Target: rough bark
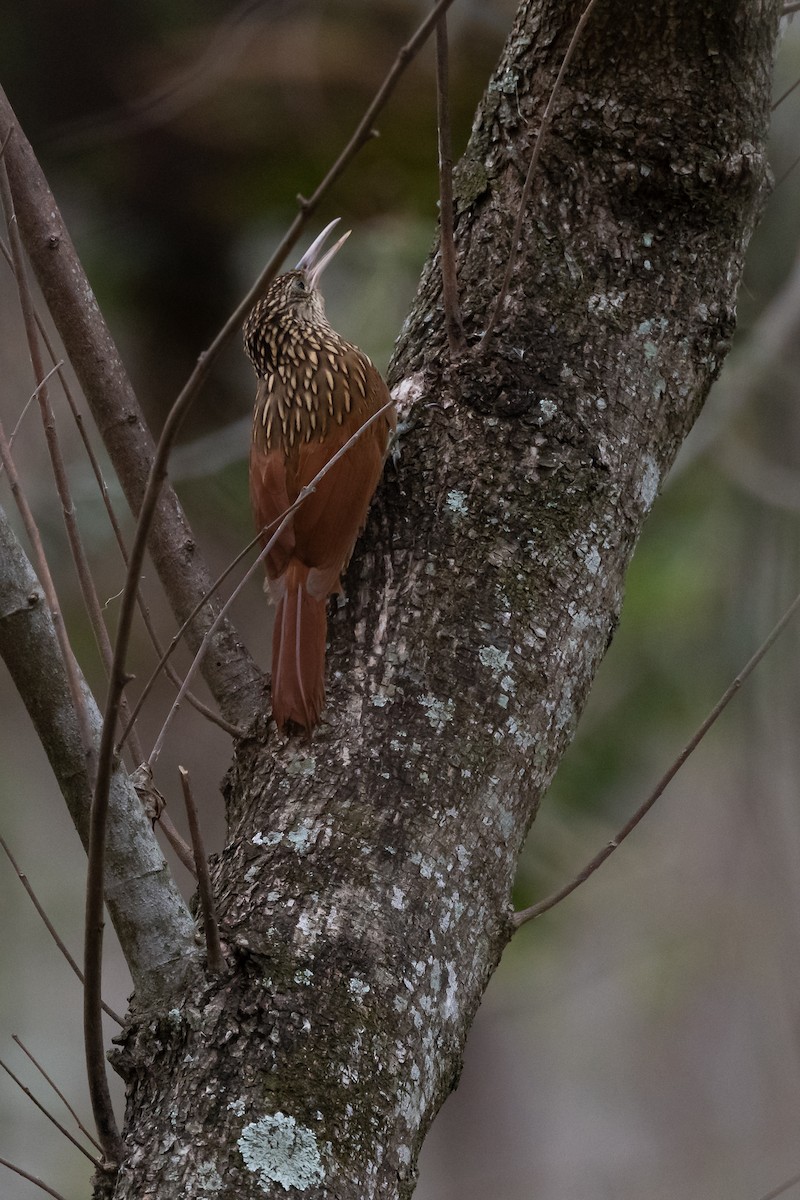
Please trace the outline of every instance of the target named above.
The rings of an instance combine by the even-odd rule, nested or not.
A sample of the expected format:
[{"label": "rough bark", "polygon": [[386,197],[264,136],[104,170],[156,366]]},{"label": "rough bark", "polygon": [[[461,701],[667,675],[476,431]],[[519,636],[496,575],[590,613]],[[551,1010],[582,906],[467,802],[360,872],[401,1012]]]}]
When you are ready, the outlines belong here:
[{"label": "rough bark", "polygon": [[[316,1200],[409,1196],[424,1132],[456,1079],[467,1029],[509,934],[509,897],[518,851],[572,731],[619,613],[625,570],[649,507],[722,362],[733,328],[736,286],[766,180],[764,152],[771,57],[780,6],[773,0],[662,0],[644,9],[625,0],[599,3],[564,84],[526,223],[518,270],[488,357],[447,366],[436,261],[427,270],[395,359],[393,379],[410,423],[397,465],[391,465],[347,581],[348,601],[333,619],[327,723],[309,742],[276,738],[264,722],[240,747],[226,784],[229,836],[214,873],[230,971],[222,980],[200,980],[170,1012],[137,1010],[115,1060],[128,1082],[127,1151],[115,1197],[262,1197],[294,1192]],[[536,126],[582,5],[533,0],[523,4],[473,130],[456,182],[458,258],[466,332],[474,343],[495,297]]]}]

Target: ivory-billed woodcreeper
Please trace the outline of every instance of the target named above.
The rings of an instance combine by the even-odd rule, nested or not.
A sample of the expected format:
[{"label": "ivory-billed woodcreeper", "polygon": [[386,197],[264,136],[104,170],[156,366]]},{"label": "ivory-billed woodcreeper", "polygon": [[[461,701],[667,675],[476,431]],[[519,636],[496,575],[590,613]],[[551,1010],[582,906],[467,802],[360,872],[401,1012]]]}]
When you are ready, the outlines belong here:
[{"label": "ivory-billed woodcreeper", "polygon": [[[256,525],[265,546],[285,513],[302,490],[367,421],[390,401],[388,387],[368,357],[334,331],[327,319],[319,284],[321,273],[349,236],[348,232],[325,253],[321,250],[336,221],[318,236],[294,269],[276,278],[244,323],[245,348],[258,376],[250,457],[250,494]],[[397,420],[392,407],[356,439],[301,504],[266,558],[267,581],[276,606],[272,653],[272,712],[279,729],[293,723],[309,732],[317,723],[323,705],[328,596],[342,591],[340,577],[349,560],[383,467],[389,438]]]}]

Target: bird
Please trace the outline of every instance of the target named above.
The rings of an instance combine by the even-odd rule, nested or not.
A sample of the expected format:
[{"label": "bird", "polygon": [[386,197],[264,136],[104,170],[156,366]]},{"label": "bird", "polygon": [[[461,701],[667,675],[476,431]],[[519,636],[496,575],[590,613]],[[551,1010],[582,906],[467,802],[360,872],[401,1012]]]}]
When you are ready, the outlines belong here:
[{"label": "bird", "polygon": [[342,591],[341,576],[349,561],[383,469],[389,443],[396,426],[396,415],[387,385],[367,355],[336,332],[328,321],[319,284],[321,274],[351,234],[347,232],[325,252],[323,248],[339,217],[318,235],[293,269],[276,277],[248,314],[244,326],[244,347],[258,378],[250,449],[249,484],[254,520],[265,548],[290,506],[339,451],[363,429],[298,507],[265,556],[266,584],[276,606],[272,645],[272,714],[279,730],[309,734],[317,726],[324,703],[328,597]]}]

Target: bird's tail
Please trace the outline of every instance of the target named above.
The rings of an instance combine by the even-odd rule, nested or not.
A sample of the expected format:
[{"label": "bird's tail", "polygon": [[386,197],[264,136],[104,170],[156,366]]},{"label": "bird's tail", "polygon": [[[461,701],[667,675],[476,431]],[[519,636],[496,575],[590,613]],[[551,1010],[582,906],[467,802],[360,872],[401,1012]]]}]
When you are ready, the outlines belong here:
[{"label": "bird's tail", "polygon": [[272,661],[272,712],[277,725],[284,730],[290,721],[310,732],[317,723],[324,701],[324,680],[327,619],[326,608],[327,596],[313,596],[308,589],[308,568],[295,559],[289,565],[281,580],[281,592],[278,597],[273,634]]}]

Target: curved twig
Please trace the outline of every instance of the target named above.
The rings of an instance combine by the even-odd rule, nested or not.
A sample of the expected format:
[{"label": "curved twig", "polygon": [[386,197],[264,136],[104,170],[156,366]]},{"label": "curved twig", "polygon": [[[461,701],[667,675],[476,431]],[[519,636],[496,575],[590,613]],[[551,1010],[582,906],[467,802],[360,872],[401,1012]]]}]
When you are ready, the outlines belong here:
[{"label": "curved twig", "polygon": [[29,1059],[65,1106],[81,1132],[94,1146],[101,1154],[103,1149],[81,1121],[78,1115],[63,1093],[31,1052],[17,1035],[13,1034],[12,1039]]},{"label": "curved twig", "polygon": [[8,1169],[22,1178],[30,1182],[52,1197],[56,1200],[65,1200],[64,1196],[39,1178],[8,1160],[0,1156],[0,1165]]},{"label": "curved twig", "polygon": [[666,771],[645,801],[629,819],[613,839],[567,884],[541,901],[514,914],[512,920],[514,927],[518,928],[553,908],[586,881],[611,855],[637,826],[658,800],[674,777],[700,743],[743,684],[764,657],[800,607],[800,592],[757,650],[731,683],[681,752]]},{"label": "curved twig", "polygon": [[[77,963],[49,919],[43,907],[39,901],[26,874],[20,868],[4,838],[0,834],[0,846],[5,854],[56,946],[82,985],[83,985],[83,975]],[[123,1018],[112,1009],[103,1000],[102,1007],[106,1014],[120,1026],[124,1025]]]}]

